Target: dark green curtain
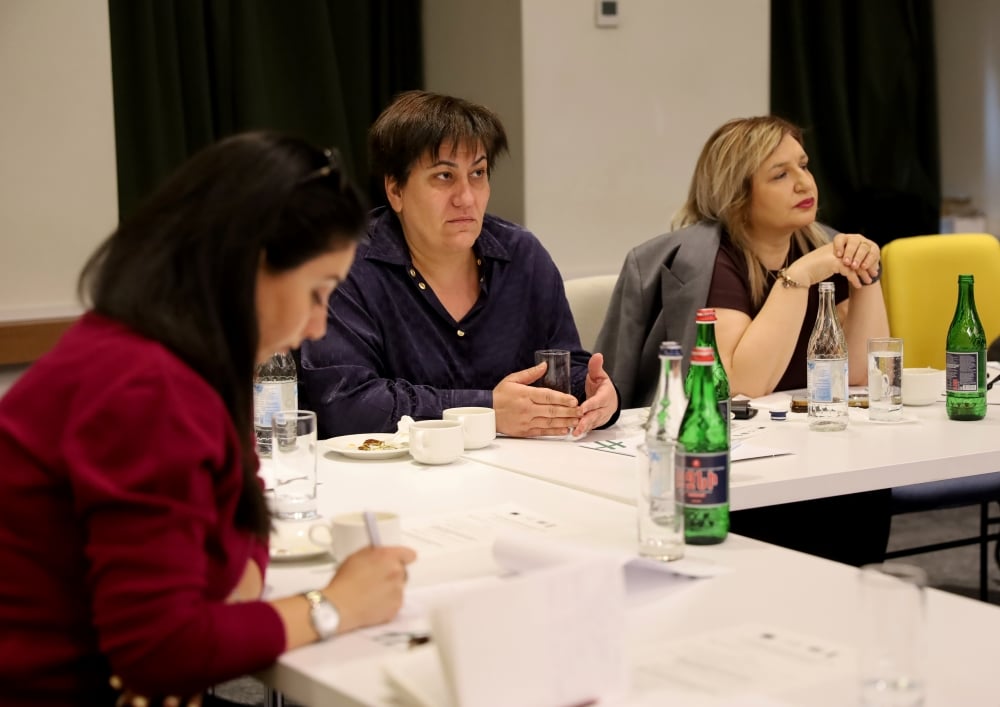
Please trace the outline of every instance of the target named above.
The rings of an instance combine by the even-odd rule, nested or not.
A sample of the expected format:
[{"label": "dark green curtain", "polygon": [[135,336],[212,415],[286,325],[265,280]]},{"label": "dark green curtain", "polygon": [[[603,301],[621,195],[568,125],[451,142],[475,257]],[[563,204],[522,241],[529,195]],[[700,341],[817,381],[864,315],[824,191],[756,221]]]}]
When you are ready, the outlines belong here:
[{"label": "dark green curtain", "polygon": [[381,186],[371,183],[365,133],[380,111],[398,91],[423,86],[419,0],[109,0],[120,216],[124,216],[176,166],[198,149],[226,135],[250,129],[272,129],[299,135],[319,145],[338,147],[348,169],[376,201],[382,198]]},{"label": "dark green curtain", "polygon": [[935,58],[932,0],[771,0],[771,111],[805,128],[806,148],[820,192],[820,220],[845,232],[859,232],[883,244],[896,237],[934,233],[939,231],[940,179]]}]

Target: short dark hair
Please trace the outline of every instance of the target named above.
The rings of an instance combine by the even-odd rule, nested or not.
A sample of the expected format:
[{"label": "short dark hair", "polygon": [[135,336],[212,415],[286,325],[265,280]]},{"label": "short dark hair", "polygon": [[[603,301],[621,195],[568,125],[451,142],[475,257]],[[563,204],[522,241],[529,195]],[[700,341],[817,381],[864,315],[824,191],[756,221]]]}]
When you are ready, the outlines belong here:
[{"label": "short dark hair", "polygon": [[408,91],[401,94],[383,111],[369,130],[369,139],[373,173],[380,178],[389,177],[401,184],[405,184],[413,165],[427,152],[436,157],[443,142],[449,141],[456,147],[469,142],[482,145],[486,153],[488,174],[492,171],[495,158],[508,150],[506,133],[498,116],[490,109],[463,99],[424,91]]},{"label": "short dark hair", "polygon": [[366,207],[360,194],[340,170],[331,152],[319,150],[298,139],[265,131],[232,136],[200,151],[181,166],[117,228],[87,261],[79,281],[79,293],[97,312],[120,321],[142,335],[162,343],[201,376],[221,395],[241,440],[244,483],[236,515],[236,524],[266,537],[271,520],[256,476],[251,389],[259,339],[255,299],[257,273],[262,258],[273,271],[290,270],[321,254],[347,247],[359,238],[366,220]]}]

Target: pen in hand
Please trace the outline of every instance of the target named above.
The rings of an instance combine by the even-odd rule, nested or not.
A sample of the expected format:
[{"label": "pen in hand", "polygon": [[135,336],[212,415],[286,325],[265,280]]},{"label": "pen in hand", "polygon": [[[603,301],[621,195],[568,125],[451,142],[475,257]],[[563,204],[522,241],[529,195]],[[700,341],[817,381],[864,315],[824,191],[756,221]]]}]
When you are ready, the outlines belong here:
[{"label": "pen in hand", "polygon": [[370,545],[373,547],[378,547],[381,545],[381,541],[375,515],[372,511],[364,511],[362,514],[366,529]]}]

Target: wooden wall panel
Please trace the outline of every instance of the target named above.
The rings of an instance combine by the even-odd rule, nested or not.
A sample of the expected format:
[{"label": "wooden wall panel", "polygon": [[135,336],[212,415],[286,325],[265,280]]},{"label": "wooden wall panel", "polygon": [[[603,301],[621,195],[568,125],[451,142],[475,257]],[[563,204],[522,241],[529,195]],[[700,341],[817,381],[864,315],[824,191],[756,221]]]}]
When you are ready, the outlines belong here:
[{"label": "wooden wall panel", "polygon": [[49,350],[69,326],[76,321],[76,317],[60,319],[33,320],[9,322],[0,322],[0,365],[5,365],[31,363]]}]

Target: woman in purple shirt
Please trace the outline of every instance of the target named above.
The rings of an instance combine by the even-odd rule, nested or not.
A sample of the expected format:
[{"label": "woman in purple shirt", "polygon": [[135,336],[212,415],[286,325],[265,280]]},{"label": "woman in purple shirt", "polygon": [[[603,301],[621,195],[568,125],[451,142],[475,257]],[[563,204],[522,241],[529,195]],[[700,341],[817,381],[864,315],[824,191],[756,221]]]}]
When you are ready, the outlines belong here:
[{"label": "woman in purple shirt", "polygon": [[[603,367],[603,356],[582,350],[557,267],[539,241],[522,227],[485,213],[490,195],[489,177],[495,159],[507,149],[506,134],[497,116],[487,108],[456,98],[420,91],[402,93],[378,118],[369,133],[375,171],[383,176],[389,207],[374,211],[350,275],[330,300],[328,332],[324,339],[302,345],[302,398],[318,412],[323,436],[393,430],[403,414],[419,419],[439,418],[444,409],[457,406],[487,406],[495,408],[498,431],[515,436],[581,434],[616,421],[619,407],[618,393]],[[571,353],[572,395],[532,385],[545,374],[545,364],[534,365],[534,350],[567,348]]]}]

